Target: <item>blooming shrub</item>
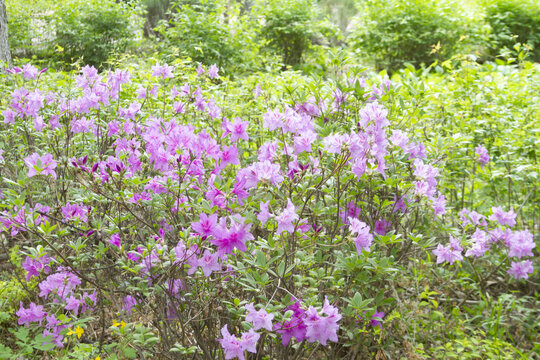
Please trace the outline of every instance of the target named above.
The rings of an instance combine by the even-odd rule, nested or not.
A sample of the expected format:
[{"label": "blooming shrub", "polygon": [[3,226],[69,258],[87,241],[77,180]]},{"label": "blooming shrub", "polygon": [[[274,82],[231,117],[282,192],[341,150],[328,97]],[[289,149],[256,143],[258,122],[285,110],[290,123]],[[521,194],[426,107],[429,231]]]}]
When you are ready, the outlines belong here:
[{"label": "blooming shrub", "polygon": [[[400,113],[393,111],[395,85],[387,79],[372,85],[352,73],[335,83],[328,81],[301,99],[285,98],[274,89],[259,86],[242,99],[245,113],[238,113],[224,101],[227,84],[216,66],[192,68],[179,62],[172,65],[157,64],[137,74],[121,69],[102,74],[86,65],[76,77],[64,79],[66,86],[56,88],[41,80],[44,71],[14,69],[8,78],[13,88],[9,104],[2,111],[4,122],[2,129],[4,175],[0,228],[5,236],[27,244],[23,266],[27,283],[34,283],[35,294],[16,311],[19,326],[34,337],[38,358],[44,350],[58,354],[91,341],[91,356],[138,358],[169,355],[172,351],[204,358],[244,359],[251,353],[270,358],[301,358],[310,355],[333,358],[370,354],[369,345],[388,328],[400,300],[394,284],[399,283],[400,271],[414,263],[414,257],[436,254],[438,264],[477,258],[495,250],[521,262],[502,263],[511,278],[524,279],[534,270],[529,259],[535,246],[531,233],[517,228],[515,213],[510,208],[494,207],[490,216],[463,209],[459,230],[450,230],[434,251],[435,238],[422,239],[422,232],[440,221],[446,210],[447,199],[439,187],[438,154],[400,124]],[[12,356],[29,355],[28,349],[9,350]],[[484,165],[490,161],[485,147],[478,160]]]}]

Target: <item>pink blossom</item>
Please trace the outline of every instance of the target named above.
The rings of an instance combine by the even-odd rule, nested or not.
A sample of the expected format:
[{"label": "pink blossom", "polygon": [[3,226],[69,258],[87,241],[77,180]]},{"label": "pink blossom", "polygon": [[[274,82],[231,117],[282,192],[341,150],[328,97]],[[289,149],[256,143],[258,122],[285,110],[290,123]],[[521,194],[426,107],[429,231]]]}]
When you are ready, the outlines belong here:
[{"label": "pink blossom", "polygon": [[34,153],[24,159],[25,164],[29,167],[28,177],[32,177],[38,174],[47,175],[51,175],[55,180],[57,177],[56,173],[54,170],[57,166],[57,162],[53,159],[52,154],[47,153],[40,157],[38,153]]},{"label": "pink blossom", "polygon": [[482,145],[478,145],[475,150],[478,158],[478,160],[481,164],[481,166],[485,165],[486,164],[490,161],[490,156],[487,149]]},{"label": "pink blossom", "polygon": [[512,208],[508,212],[504,212],[501,207],[492,207],[492,214],[489,218],[489,220],[493,221],[497,221],[500,225],[512,227],[516,225],[516,220],[515,220],[517,215],[514,212]]},{"label": "pink blossom", "polygon": [[20,307],[16,314],[19,318],[18,323],[20,325],[30,324],[32,322],[37,322],[41,323],[43,319],[48,314],[43,311],[43,305],[36,305],[34,302],[30,303],[29,308],[25,309],[22,302],[20,302]]},{"label": "pink blossom", "polygon": [[244,320],[253,324],[253,329],[258,330],[264,328],[269,331],[272,331],[272,321],[275,315],[269,314],[263,309],[256,311],[252,303],[245,305],[245,307],[248,312]]},{"label": "pink blossom", "polygon": [[209,216],[202,212],[199,217],[199,222],[194,222],[191,226],[193,230],[200,234],[204,236],[208,236],[212,235],[218,231],[217,221],[218,219],[217,214],[213,214]]},{"label": "pink blossom", "polygon": [[455,239],[454,237],[450,236],[450,244],[446,246],[441,245],[443,244],[438,244],[437,249],[433,250],[433,252],[437,257],[437,265],[446,261],[451,264],[455,262],[455,261],[459,261],[463,260],[463,256],[461,254],[463,250],[459,241],[459,240]]},{"label": "pink blossom", "polygon": [[527,261],[517,262],[512,262],[511,264],[511,268],[507,272],[511,275],[515,277],[514,278],[519,280],[522,279],[527,279],[529,276],[529,274],[532,274],[534,270],[531,260],[525,260]]},{"label": "pink blossom", "polygon": [[507,244],[509,248],[508,257],[515,257],[519,258],[527,256],[533,256],[532,249],[536,247],[532,234],[527,230],[517,231],[512,233],[507,241]]},{"label": "pink blossom", "polygon": [[353,235],[357,233],[357,235],[354,241],[356,246],[357,252],[360,256],[362,254],[362,250],[370,251],[370,247],[372,243],[373,236],[370,232],[370,227],[363,222],[356,218],[348,218],[350,224],[349,229]]},{"label": "pink blossom", "polygon": [[275,217],[278,223],[277,234],[281,234],[283,231],[287,231],[291,234],[293,232],[295,227],[293,222],[299,219],[298,214],[296,214],[296,209],[290,198],[287,201],[287,207],[283,210],[281,214]]},{"label": "pink blossom", "polygon": [[68,202],[66,205],[61,208],[62,213],[66,221],[73,220],[79,220],[85,223],[88,221],[88,208],[85,206],[78,205],[76,204],[72,204]]},{"label": "pink blossom", "polygon": [[260,208],[261,212],[257,215],[257,219],[264,225],[268,220],[269,218],[273,216],[269,211],[269,201],[263,202],[261,200],[260,204]]},{"label": "pink blossom", "polygon": [[233,122],[225,122],[224,125],[227,134],[231,133],[231,141],[235,143],[238,139],[242,139],[246,141],[249,140],[249,136],[246,131],[248,127],[249,123],[248,121],[243,121],[238,117],[236,117]]},{"label": "pink blossom", "polygon": [[108,242],[112,245],[118,248],[121,248],[121,239],[119,235],[120,234],[114,234],[109,238]]},{"label": "pink blossom", "polygon": [[197,263],[201,268],[205,276],[205,277],[209,277],[213,271],[217,271],[221,270],[221,266],[218,261],[219,259],[219,254],[215,253],[211,253],[209,250],[205,250],[203,256],[197,260]]},{"label": "pink blossom", "polygon": [[[327,340],[338,342],[337,332],[339,328],[338,322],[342,317],[337,308],[329,304],[328,300],[326,298],[320,315],[313,306],[310,306],[306,312],[306,317],[304,321],[306,325],[306,338],[308,342],[312,342],[319,341],[323,346],[327,346]],[[326,313],[326,316],[321,315]]]},{"label": "pink blossom", "polygon": [[210,66],[208,70],[208,74],[211,79],[217,78],[219,77],[218,73],[219,69],[216,64],[214,64]]},{"label": "pink blossom", "polygon": [[173,78],[174,76],[172,72],[173,70],[174,72],[174,67],[166,64],[160,65],[159,66],[159,63],[153,66],[152,67],[152,75],[157,77],[161,76],[163,78],[161,79]]}]

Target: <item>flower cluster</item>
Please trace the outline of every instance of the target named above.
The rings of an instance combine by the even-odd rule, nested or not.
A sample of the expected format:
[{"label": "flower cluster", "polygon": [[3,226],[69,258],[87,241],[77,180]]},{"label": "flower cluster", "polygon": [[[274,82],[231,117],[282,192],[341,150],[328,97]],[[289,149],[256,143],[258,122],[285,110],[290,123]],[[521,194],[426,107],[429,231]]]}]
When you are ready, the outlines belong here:
[{"label": "flower cluster", "polygon": [[[492,213],[489,218],[475,211],[470,211],[465,208],[460,212],[461,222],[464,231],[468,230],[472,232],[470,236],[469,247],[464,255],[467,257],[481,257],[485,255],[493,245],[498,244],[506,248],[508,257],[513,258],[521,259],[522,257],[533,256],[532,250],[536,247],[533,236],[528,230],[514,231],[510,229],[516,225],[516,215],[511,208],[507,213],[500,207],[492,207]],[[446,246],[439,244],[433,252],[437,257],[437,263],[449,262],[451,264],[457,261],[463,260],[462,251],[464,250],[459,239],[450,236],[450,244]],[[512,261],[508,273],[518,279],[527,279],[534,269],[530,260],[520,262]]]}]

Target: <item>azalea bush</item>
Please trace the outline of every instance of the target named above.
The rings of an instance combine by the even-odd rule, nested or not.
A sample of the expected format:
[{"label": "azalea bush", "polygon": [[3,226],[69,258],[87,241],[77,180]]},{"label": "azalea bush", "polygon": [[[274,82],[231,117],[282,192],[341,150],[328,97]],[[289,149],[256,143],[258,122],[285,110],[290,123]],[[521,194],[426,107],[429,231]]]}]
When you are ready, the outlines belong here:
[{"label": "azalea bush", "polygon": [[[447,211],[447,195],[439,185],[447,157],[435,143],[422,141],[422,128],[406,121],[407,106],[399,94],[400,85],[385,78],[367,80],[354,68],[325,81],[291,77],[239,88],[230,85],[218,65],[204,66],[178,60],[173,63],[103,72],[87,65],[76,75],[48,72],[27,64],[2,75],[9,90],[9,102],[2,105],[3,124],[0,129],[2,170],[0,227],[5,247],[16,243],[20,249],[20,260],[13,259],[11,270],[25,289],[13,316],[14,323],[0,352],[2,358],[66,357],[73,353],[82,358],[265,358],[272,359],[405,357],[422,350],[412,346],[405,335],[411,327],[407,298],[417,296],[435,308],[427,278],[402,276],[412,269],[421,273],[432,267],[448,282],[461,266],[460,275],[482,272],[484,258],[500,260],[496,273],[512,284],[526,281],[533,272],[534,238],[514,210],[501,204],[479,213],[472,206],[459,212]],[[474,284],[482,284],[480,294],[490,294],[483,285],[494,273],[462,285],[464,303],[477,294]],[[481,169],[490,164],[492,154],[480,143],[475,149],[474,166]],[[451,312],[455,305],[448,300],[443,311]],[[435,323],[445,317],[430,313]]]}]

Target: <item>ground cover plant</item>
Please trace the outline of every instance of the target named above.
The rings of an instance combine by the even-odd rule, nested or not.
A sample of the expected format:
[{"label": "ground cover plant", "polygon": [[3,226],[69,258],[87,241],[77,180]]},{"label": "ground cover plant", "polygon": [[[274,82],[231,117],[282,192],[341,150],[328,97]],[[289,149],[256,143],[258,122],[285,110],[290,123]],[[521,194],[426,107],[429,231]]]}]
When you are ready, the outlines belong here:
[{"label": "ground cover plant", "polygon": [[[80,25],[95,16],[93,8],[60,4],[49,14],[46,0],[36,3],[43,22],[63,10],[71,13],[45,43],[36,34],[9,40],[18,47],[13,62],[0,73],[0,359],[535,359],[540,353],[538,256],[540,142],[539,67],[532,62],[535,42],[523,39],[497,46],[488,19],[491,3],[474,3],[470,8],[485,9],[473,18],[447,7],[451,4],[465,8],[465,3],[443,2],[420,8],[427,13],[444,7],[443,18],[420,19],[438,31],[410,25],[402,36],[420,36],[422,52],[396,42],[394,55],[359,46],[359,32],[383,33],[378,27],[355,29],[342,25],[354,14],[329,13],[328,18],[340,18],[340,28],[327,21],[315,3],[268,2],[180,1],[131,1],[92,4],[98,14],[108,14],[119,21],[90,21],[95,27]],[[377,2],[356,2],[359,14],[371,7],[373,22],[409,23],[414,14],[401,17],[391,12],[401,6],[393,3],[376,14]],[[36,21],[22,9],[7,9],[16,16],[15,33],[24,33],[24,26],[36,30]],[[450,52],[436,35],[441,32],[461,34]],[[63,30],[73,37],[52,54],[42,51],[54,48]],[[117,34],[100,44],[98,28],[103,25]],[[506,6],[505,19],[520,6]],[[69,46],[84,55],[67,56]]]}]

